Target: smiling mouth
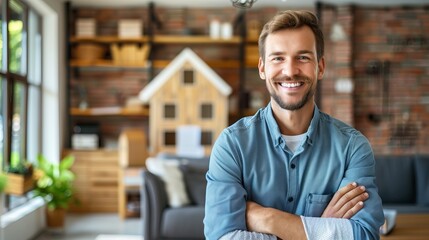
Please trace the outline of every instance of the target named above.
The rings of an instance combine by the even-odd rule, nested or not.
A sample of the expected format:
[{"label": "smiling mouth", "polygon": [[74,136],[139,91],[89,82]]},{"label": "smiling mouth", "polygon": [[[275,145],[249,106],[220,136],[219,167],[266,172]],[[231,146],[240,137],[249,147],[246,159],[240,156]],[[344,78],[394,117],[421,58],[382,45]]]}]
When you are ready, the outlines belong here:
[{"label": "smiling mouth", "polygon": [[296,88],[301,86],[304,85],[304,82],[280,82],[282,83],[278,83],[281,87],[290,88]]}]

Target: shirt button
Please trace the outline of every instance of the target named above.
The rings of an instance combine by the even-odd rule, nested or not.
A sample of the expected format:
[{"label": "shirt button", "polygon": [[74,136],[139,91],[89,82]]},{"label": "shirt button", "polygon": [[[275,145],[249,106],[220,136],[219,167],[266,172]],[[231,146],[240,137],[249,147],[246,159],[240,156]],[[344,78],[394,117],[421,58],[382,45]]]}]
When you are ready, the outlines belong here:
[{"label": "shirt button", "polygon": [[288,200],[288,202],[292,202],[293,201],[293,197],[289,197]]},{"label": "shirt button", "polygon": [[292,169],[295,169],[296,165],[292,163],[290,166]]}]

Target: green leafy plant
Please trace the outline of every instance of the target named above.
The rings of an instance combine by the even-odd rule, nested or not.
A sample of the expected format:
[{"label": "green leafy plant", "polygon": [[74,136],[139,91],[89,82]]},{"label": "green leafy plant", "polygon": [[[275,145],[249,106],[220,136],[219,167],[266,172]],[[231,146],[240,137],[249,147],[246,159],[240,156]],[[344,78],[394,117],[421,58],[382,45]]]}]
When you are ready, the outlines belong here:
[{"label": "green leafy plant", "polygon": [[0,174],[0,193],[3,192],[6,186],[7,182],[7,178],[6,174],[2,173],[1,171]]},{"label": "green leafy plant", "polygon": [[49,162],[46,158],[41,155],[39,155],[36,169],[37,181],[35,189],[35,196],[40,196],[46,201],[48,209],[52,210],[60,208],[67,209],[70,203],[70,202],[74,200],[73,195],[73,186],[72,184],[75,178],[75,176],[70,169],[73,164],[74,160],[74,156],[68,156],[63,159],[59,164]]},{"label": "green leafy plant", "polygon": [[13,164],[6,168],[6,172],[8,173],[12,173],[27,176],[31,176],[33,173],[33,168],[32,164],[27,162],[28,161],[20,161]]}]

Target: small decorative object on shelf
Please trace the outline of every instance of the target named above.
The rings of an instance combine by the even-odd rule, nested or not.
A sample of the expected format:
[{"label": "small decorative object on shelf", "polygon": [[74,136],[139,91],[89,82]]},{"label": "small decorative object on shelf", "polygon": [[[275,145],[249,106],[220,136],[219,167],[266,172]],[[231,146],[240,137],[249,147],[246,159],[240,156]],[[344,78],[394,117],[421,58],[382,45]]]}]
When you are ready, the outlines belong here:
[{"label": "small decorative object on shelf", "polygon": [[222,34],[221,35],[222,39],[231,39],[233,35],[233,31],[232,24],[228,22],[224,22],[223,21],[221,30]]},{"label": "small decorative object on shelf", "polygon": [[86,86],[79,85],[78,88],[79,98],[80,100],[79,105],[79,109],[81,109],[83,110],[88,108],[89,106],[87,99],[87,90]]},{"label": "small decorative object on shelf", "polygon": [[209,32],[210,38],[214,39],[218,39],[220,36],[221,28],[221,24],[219,20],[220,19],[215,18],[210,21],[210,34]]},{"label": "small decorative object on shelf", "polygon": [[87,63],[95,63],[99,60],[102,60],[106,52],[106,51],[105,47],[99,44],[91,43],[82,43],[78,45],[77,45],[74,50],[74,58],[82,62]]}]

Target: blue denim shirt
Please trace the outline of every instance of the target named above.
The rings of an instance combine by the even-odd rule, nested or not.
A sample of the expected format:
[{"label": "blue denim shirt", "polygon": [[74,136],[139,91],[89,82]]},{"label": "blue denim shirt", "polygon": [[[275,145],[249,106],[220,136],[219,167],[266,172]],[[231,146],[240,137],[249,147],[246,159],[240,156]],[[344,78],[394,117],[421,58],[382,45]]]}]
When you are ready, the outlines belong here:
[{"label": "blue denim shirt", "polygon": [[369,142],[360,132],[340,121],[333,118],[322,112],[316,107],[305,139],[294,153],[289,150],[274,118],[270,104],[251,117],[245,117],[223,131],[214,145],[211,156],[209,170],[206,176],[208,182],[206,192],[205,216],[204,221],[206,238],[210,240],[219,238],[229,232],[236,230],[246,230],[245,212],[246,208],[246,201],[251,200],[264,206],[303,216],[320,217],[333,195],[342,187],[354,181],[366,187],[369,197],[364,203],[364,207],[350,219],[355,239],[379,239],[379,227],[384,223],[384,217],[381,202],[375,183],[375,163],[373,153]]}]

